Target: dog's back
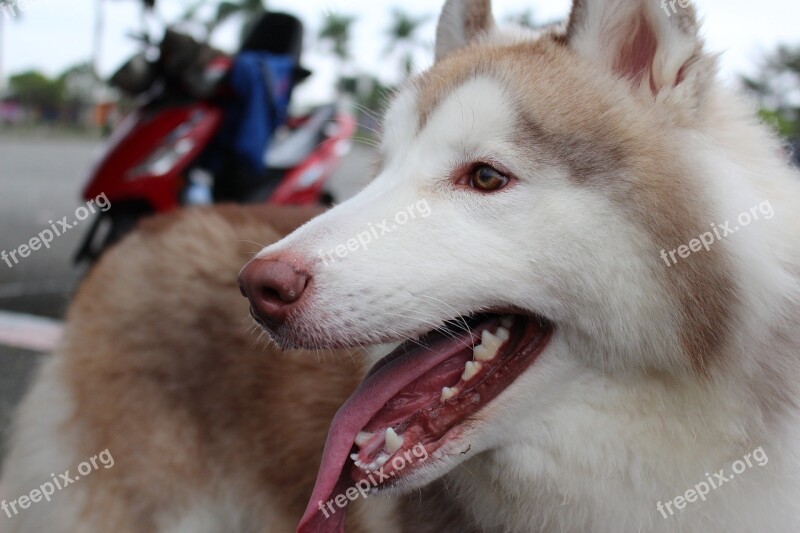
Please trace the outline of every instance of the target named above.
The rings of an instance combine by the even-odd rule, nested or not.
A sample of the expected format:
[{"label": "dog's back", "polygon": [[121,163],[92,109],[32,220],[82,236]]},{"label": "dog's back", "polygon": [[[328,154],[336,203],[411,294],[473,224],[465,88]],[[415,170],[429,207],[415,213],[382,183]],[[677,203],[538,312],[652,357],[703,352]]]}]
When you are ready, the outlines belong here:
[{"label": "dog's back", "polygon": [[[302,513],[313,483],[330,419],[362,375],[355,358],[340,354],[296,352],[283,356],[255,335],[245,299],[241,298],[235,282],[239,269],[265,240],[276,240],[312,215],[310,211],[228,207],[187,212],[153,220],[108,254],[83,283],[70,310],[63,347],[45,363],[18,416],[11,453],[5,463],[4,487],[6,499],[15,503],[10,518],[0,516],[6,532],[83,531],[151,532],[292,531]],[[65,485],[46,500],[20,508],[19,498],[46,483]],[[77,467],[93,458],[97,468],[81,477]],[[97,465],[98,454],[105,451],[113,460]],[[337,365],[325,365],[333,356],[339,360]],[[70,484],[59,476],[69,470]]]}]

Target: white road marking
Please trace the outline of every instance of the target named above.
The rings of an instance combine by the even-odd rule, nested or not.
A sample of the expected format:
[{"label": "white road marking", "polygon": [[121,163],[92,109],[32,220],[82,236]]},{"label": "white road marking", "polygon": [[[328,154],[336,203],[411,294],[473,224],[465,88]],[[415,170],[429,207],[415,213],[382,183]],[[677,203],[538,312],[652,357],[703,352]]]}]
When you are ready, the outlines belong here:
[{"label": "white road marking", "polygon": [[49,352],[55,349],[61,339],[63,331],[63,326],[61,322],[51,319],[30,315],[0,311],[0,345],[8,346],[41,352]]}]

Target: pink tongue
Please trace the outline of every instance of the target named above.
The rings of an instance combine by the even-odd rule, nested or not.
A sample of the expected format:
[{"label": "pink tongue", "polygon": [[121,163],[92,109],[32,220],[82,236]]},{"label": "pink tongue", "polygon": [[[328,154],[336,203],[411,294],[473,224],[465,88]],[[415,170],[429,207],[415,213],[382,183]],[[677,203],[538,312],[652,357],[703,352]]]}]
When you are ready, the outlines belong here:
[{"label": "pink tongue", "polygon": [[326,503],[344,493],[352,481],[344,468],[357,434],[387,402],[417,378],[465,348],[471,348],[474,341],[474,335],[455,339],[434,334],[420,341],[421,347],[407,343],[402,346],[378,365],[340,409],[331,424],[315,486],[309,503],[297,530],[298,533],[322,532],[327,533],[340,533],[344,531],[346,508],[341,508],[334,503],[329,508]]}]

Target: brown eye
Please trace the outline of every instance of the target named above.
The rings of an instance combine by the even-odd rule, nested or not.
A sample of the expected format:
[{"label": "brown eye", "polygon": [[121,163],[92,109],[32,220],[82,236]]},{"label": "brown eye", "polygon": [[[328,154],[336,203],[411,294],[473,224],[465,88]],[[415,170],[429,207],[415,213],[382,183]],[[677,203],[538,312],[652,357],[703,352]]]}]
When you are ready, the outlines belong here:
[{"label": "brown eye", "polygon": [[485,165],[475,168],[472,174],[469,185],[474,188],[483,191],[496,191],[506,186],[509,182],[509,178],[491,167]]}]

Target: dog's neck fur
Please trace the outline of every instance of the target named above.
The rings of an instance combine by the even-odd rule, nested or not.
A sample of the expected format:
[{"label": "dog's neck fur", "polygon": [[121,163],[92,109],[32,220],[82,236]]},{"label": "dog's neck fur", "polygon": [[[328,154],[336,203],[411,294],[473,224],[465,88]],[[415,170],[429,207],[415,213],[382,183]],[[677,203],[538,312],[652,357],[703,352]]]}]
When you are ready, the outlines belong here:
[{"label": "dog's neck fur", "polygon": [[[478,455],[424,490],[404,499],[405,520],[413,525],[408,531],[435,531],[457,526],[459,531],[649,531],[759,530],[788,531],[799,512],[797,496],[800,492],[797,445],[800,425],[797,406],[798,386],[789,376],[796,375],[796,358],[800,342],[788,321],[768,328],[775,334],[771,341],[754,339],[742,342],[723,378],[713,375],[706,381],[678,381],[658,375],[649,380],[602,374],[575,386],[583,389],[583,409],[564,409],[543,420],[526,441]],[[732,482],[712,492],[697,513],[678,511],[663,519],[656,506],[681,495],[723,468],[729,474],[731,462],[760,447],[770,457],[766,465],[745,470],[746,485],[737,486]],[[559,415],[572,417],[573,437],[565,442],[562,428],[552,440],[547,430],[560,424]],[[797,316],[797,304],[778,297],[774,303]],[[715,519],[698,520],[699,513],[706,513]],[[442,507],[452,510],[446,517],[441,514]]]},{"label": "dog's neck fur", "polygon": [[[570,385],[579,391],[583,413],[574,408],[552,412],[523,442],[479,455],[403,502],[408,514],[420,517],[408,529],[425,524],[425,531],[456,526],[463,531],[633,531],[654,529],[698,532],[707,526],[717,530],[789,530],[800,513],[800,455],[795,444],[800,436],[798,365],[800,338],[800,175],[790,167],[780,141],[756,120],[753,107],[740,96],[718,86],[711,87],[703,122],[710,128],[698,135],[687,130],[684,157],[712,184],[719,212],[733,215],[768,199],[778,216],[775,221],[753,224],[727,244],[738,300],[725,348],[725,359],[709,367],[707,375],[682,377],[655,372],[649,378],[597,371],[590,379]],[[769,457],[767,465],[746,470],[747,484],[736,487],[733,481],[712,492],[696,513],[691,504],[664,519],[655,506],[679,496],[720,469],[760,446]],[[575,432],[571,442],[564,444],[562,427],[551,440],[549,428],[560,426],[560,415],[582,418],[569,424]],[[524,33],[497,33],[485,41],[512,42]],[[442,514],[443,503],[459,512]],[[672,464],[664,469],[663,460],[671,457]]]},{"label": "dog's neck fur", "polygon": [[[793,523],[785,518],[800,515],[798,465],[800,461],[796,443],[800,437],[798,358],[800,351],[800,210],[800,175],[788,166],[781,142],[754,118],[752,106],[740,97],[718,87],[706,142],[697,138],[687,143],[685,156],[707,167],[700,170],[714,177],[723,212],[734,213],[724,203],[756,205],[767,198],[780,216],[777,223],[753,224],[730,245],[740,298],[735,331],[726,348],[726,359],[703,380],[655,374],[645,381],[640,374],[628,378],[623,374],[597,372],[593,379],[572,385],[583,390],[584,413],[565,409],[564,416],[583,416],[569,445],[559,438],[548,439],[549,427],[559,425],[558,411],[542,423],[525,442],[477,456],[406,502],[411,511],[427,505],[424,522],[446,528],[458,520],[463,531],[638,531],[660,526],[663,530],[698,531],[707,526],[719,530],[788,530]],[[679,512],[664,519],[655,506],[686,492],[715,472],[760,446],[770,458],[767,466],[749,469],[741,476],[751,478],[746,487],[722,486],[710,494],[699,513]],[[442,500],[460,513],[441,517]],[[713,521],[697,520],[701,512],[715,517]],[[665,456],[674,463],[664,469]],[[658,477],[669,471],[669,478]]]}]

